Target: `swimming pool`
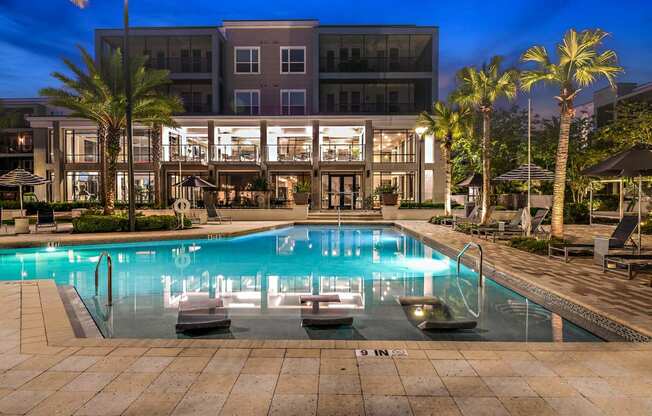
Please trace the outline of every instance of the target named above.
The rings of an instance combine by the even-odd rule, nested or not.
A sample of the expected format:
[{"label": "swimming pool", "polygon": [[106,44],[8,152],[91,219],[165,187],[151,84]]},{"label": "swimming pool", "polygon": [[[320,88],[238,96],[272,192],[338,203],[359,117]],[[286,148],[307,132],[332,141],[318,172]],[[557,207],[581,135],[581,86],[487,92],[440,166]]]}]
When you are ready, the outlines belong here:
[{"label": "swimming pool", "polygon": [[[395,228],[384,226],[294,226],[245,236],[208,240],[181,240],[9,250],[0,250],[0,268],[3,280],[53,278],[57,284],[74,285],[103,334],[108,337],[137,337],[176,338],[175,327],[179,302],[188,298],[222,298],[232,321],[230,330],[209,332],[200,336],[210,338],[277,339],[463,340],[511,341],[600,341],[598,337],[489,279],[479,288],[477,273],[464,266],[457,276],[455,261]],[[402,307],[397,301],[398,296],[438,296],[449,306],[453,319],[477,319],[476,329],[451,332],[425,332],[416,327],[423,319],[423,309]],[[317,294],[339,294],[341,302],[337,309],[354,317],[354,326],[326,329],[310,329],[301,327],[300,295]],[[99,256],[105,250],[113,259],[113,307],[110,315],[106,306],[105,264],[101,269],[100,297],[95,298],[94,273]]]}]

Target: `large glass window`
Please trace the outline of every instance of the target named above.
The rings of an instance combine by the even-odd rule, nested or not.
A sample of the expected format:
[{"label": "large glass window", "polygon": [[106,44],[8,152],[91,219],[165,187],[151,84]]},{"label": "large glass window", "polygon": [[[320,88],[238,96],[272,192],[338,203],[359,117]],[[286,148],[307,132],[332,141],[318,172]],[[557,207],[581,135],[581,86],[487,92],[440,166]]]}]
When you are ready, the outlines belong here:
[{"label": "large glass window", "polygon": [[305,73],[305,61],[306,51],[305,47],[281,47],[281,73],[285,74],[292,73]]},{"label": "large glass window", "polygon": [[310,162],[312,157],[312,126],[303,127],[299,126],[288,127],[270,126],[268,129],[268,157],[269,161],[278,162],[292,161],[297,162]]},{"label": "large glass window", "polygon": [[65,131],[66,163],[98,163],[99,159],[99,151],[97,130],[83,130],[71,129]]},{"label": "large glass window", "polygon": [[258,162],[260,157],[260,127],[217,127],[215,130],[215,146],[213,154],[213,161],[224,162]]},{"label": "large glass window", "polygon": [[[135,202],[138,204],[154,203],[154,184],[155,176],[153,172],[134,172],[135,194]],[[116,196],[118,201],[127,202],[129,193],[128,180],[128,172],[118,172],[116,180]]]},{"label": "large glass window", "polygon": [[[151,131],[149,130],[134,129],[132,138],[133,142],[133,159],[135,163],[149,163],[151,160]],[[119,158],[120,162],[126,163],[128,159],[127,150],[128,149],[126,136],[123,135]]]},{"label": "large glass window", "polygon": [[428,109],[432,103],[430,80],[422,79],[420,80],[394,80],[366,82],[360,81],[337,81],[325,80],[320,82],[319,94],[320,104],[320,112],[328,114],[414,114]]},{"label": "large glass window", "polygon": [[6,131],[4,132],[0,132],[0,153],[29,153],[33,151],[33,146],[32,131],[17,131],[10,132]]},{"label": "large glass window", "polygon": [[306,90],[281,90],[281,115],[301,115],[305,114],[306,98]]},{"label": "large glass window", "polygon": [[374,156],[373,161],[376,163],[411,163],[416,161],[416,134],[410,130],[374,130],[374,141],[373,148]]},{"label": "large glass window", "polygon": [[395,186],[397,187],[400,200],[406,200],[411,201],[415,200],[415,180],[416,176],[414,172],[373,172],[373,189],[376,189],[378,186],[383,185]]},{"label": "large glass window", "polygon": [[168,203],[172,204],[175,199],[182,198],[186,199],[196,206],[203,206],[204,193],[202,188],[197,188],[174,186],[192,175],[200,177],[210,182],[206,173],[202,172],[183,172],[181,177],[178,172],[168,172],[167,181],[167,187]]},{"label": "large glass window", "polygon": [[69,201],[94,201],[98,199],[99,187],[99,176],[98,172],[67,172],[66,177],[66,199]]},{"label": "large glass window", "polygon": [[235,57],[235,74],[260,73],[259,61],[260,47],[235,47],[234,51]]},{"label": "large glass window", "polygon": [[325,161],[334,161],[341,162],[360,161],[364,160],[364,127],[358,126],[320,126],[320,160]]},{"label": "large glass window", "polygon": [[240,115],[258,115],[260,107],[260,90],[234,90],[234,106],[235,114]]},{"label": "large glass window", "polygon": [[295,186],[299,183],[311,183],[311,177],[310,172],[303,172],[301,173],[279,173],[271,175],[271,183],[274,194],[274,199],[272,202],[274,205],[283,206],[290,204],[294,201],[294,192]]}]

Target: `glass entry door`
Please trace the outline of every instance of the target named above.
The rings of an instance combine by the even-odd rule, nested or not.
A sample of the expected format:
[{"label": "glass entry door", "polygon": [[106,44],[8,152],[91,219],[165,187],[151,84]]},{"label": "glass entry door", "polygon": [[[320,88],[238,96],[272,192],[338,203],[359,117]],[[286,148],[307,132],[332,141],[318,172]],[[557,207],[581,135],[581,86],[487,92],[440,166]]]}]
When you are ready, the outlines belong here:
[{"label": "glass entry door", "polygon": [[356,175],[329,175],[328,186],[328,209],[334,209],[338,207],[341,209],[354,209],[356,199],[357,187]]}]

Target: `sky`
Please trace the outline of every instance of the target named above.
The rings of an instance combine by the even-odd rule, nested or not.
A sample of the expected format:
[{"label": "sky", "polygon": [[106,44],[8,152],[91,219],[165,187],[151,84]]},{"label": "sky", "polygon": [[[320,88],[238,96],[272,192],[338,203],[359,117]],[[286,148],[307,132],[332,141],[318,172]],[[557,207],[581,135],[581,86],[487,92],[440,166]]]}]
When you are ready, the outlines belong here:
[{"label": "sky", "polygon": [[[618,80],[642,83],[652,82],[652,0],[591,1],[577,0],[482,1],[462,0],[451,1],[439,0],[333,0],[323,1],[301,0],[246,0],[228,1],[206,0],[130,0],[130,17],[132,26],[202,26],[219,25],[223,19],[275,19],[314,18],[325,24],[413,24],[438,26],[440,31],[440,98],[445,98],[454,87],[455,71],[467,65],[480,65],[495,55],[504,55],[506,65],[520,65],[519,56],[531,45],[544,45],[551,51],[567,29],[601,28],[611,33],[604,46],[615,50],[625,71]],[[68,0],[0,0],[0,97],[36,97],[41,87],[57,85],[49,73],[63,69],[61,58],[78,59],[77,44],[93,51],[93,31],[97,28],[122,27],[122,0],[91,0],[86,9],[78,9]],[[534,111],[544,114],[555,112],[554,91],[549,88],[537,88],[532,94]],[[589,102],[593,90],[606,86],[605,81],[581,91],[576,103]],[[524,104],[526,96],[519,97],[519,104]]]}]

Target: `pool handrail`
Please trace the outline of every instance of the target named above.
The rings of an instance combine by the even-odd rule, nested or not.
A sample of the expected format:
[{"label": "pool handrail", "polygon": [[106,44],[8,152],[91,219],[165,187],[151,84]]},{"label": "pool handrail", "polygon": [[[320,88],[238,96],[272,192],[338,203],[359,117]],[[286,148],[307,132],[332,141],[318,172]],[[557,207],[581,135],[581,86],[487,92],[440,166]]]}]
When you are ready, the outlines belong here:
[{"label": "pool handrail", "polygon": [[99,291],[99,269],[103,257],[106,257],[107,261],[107,282],[108,300],[107,305],[112,307],[112,260],[110,255],[107,251],[103,251],[98,259],[95,270],[95,295],[97,298]]},{"label": "pool handrail", "polygon": [[[481,288],[483,285],[483,250],[481,245],[477,243],[473,242],[468,242],[463,248],[457,255],[457,286],[463,301],[469,313],[477,319],[480,317],[481,309],[481,302],[482,292]],[[473,311],[469,306],[465,296],[462,291],[460,283],[460,268],[461,260],[467,250],[472,247],[474,247],[478,249],[480,255],[479,259],[478,282],[478,293],[477,298],[478,304],[478,308],[477,312]]]}]

